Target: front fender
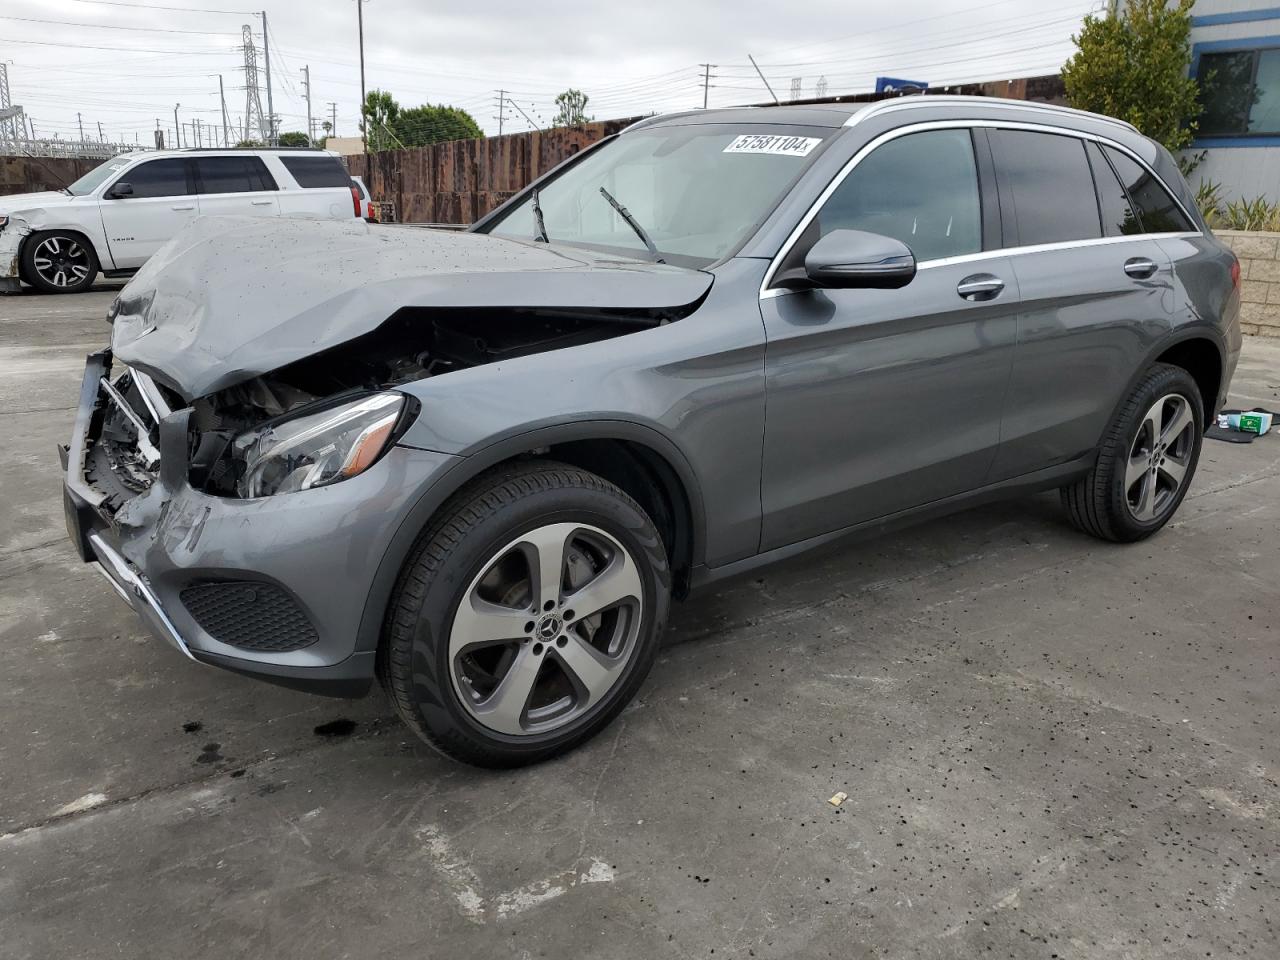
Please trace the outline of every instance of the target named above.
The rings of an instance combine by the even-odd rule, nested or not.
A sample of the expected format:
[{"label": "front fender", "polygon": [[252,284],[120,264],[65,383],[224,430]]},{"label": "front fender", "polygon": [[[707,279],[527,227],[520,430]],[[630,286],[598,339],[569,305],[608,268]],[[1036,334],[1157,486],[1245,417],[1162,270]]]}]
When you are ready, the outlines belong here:
[{"label": "front fender", "polygon": [[20,276],[20,260],[22,244],[32,231],[30,224],[25,218],[11,215],[5,225],[0,230],[0,292],[18,292]]}]

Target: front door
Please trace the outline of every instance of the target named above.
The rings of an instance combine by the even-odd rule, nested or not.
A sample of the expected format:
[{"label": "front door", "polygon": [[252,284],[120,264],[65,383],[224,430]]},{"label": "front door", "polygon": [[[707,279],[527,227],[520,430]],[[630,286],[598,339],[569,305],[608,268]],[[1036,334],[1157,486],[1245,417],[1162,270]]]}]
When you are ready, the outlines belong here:
[{"label": "front door", "polygon": [[882,144],[861,160],[830,195],[785,262],[802,261],[803,251],[830,229],[852,228],[894,237],[910,246],[920,266],[914,280],[900,290],[834,289],[800,292],[766,291],[761,303],[768,341],[766,364],[766,428],[762,474],[763,551],[965,492],[984,483],[999,446],[1002,411],[1015,343],[1019,293],[1009,259],[1001,254],[989,159],[983,134],[958,128],[905,133]]},{"label": "front door", "polygon": [[[137,269],[165,243],[197,216],[198,207],[188,158],[168,157],[150,160],[128,169],[105,191],[100,207],[109,250],[116,269]],[[128,183],[132,189],[131,195],[110,199],[112,187],[120,183]]]}]

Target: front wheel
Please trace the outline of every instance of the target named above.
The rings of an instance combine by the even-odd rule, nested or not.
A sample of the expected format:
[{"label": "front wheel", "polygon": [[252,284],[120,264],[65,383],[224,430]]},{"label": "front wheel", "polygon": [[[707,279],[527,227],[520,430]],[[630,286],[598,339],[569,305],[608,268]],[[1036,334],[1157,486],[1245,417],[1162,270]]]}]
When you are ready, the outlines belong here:
[{"label": "front wheel", "polygon": [[1131,542],[1149,537],[1167,523],[1185,497],[1197,465],[1203,437],[1203,403],[1197,384],[1185,369],[1156,363],[1132,391],[1104,438],[1096,464],[1089,474],[1061,490],[1062,502],[1074,527],[1106,541]]},{"label": "front wheel", "polygon": [[606,726],[635,694],[655,659],[669,608],[669,574],[664,546],[650,518],[628,495],[598,476],[566,465],[540,462],[514,465],[486,475],[455,496],[424,533],[405,566],[393,597],[379,664],[380,676],[401,718],[427,742],[452,758],[483,766],[514,766],[542,760],[578,745]]},{"label": "front wheel", "polygon": [[48,293],[78,293],[89,289],[97,277],[100,267],[96,254],[89,243],[78,235],[54,231],[45,231],[32,234],[23,245],[21,264],[23,278],[37,288]]}]

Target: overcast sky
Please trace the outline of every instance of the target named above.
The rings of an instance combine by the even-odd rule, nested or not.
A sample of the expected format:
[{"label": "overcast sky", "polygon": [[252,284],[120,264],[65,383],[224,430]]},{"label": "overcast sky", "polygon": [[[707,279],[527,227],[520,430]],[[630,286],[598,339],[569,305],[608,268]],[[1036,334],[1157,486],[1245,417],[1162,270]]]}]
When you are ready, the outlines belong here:
[{"label": "overcast sky", "polygon": [[[759,102],[768,96],[746,57],[753,54],[780,98],[786,100],[797,77],[802,96],[813,96],[822,77],[829,94],[870,90],[879,74],[938,84],[1054,73],[1072,50],[1070,39],[1086,13],[1103,8],[1102,0],[895,0],[807,0],[803,2],[660,0],[562,3],[555,0],[487,0],[433,4],[411,0],[364,0],[367,86],[388,89],[403,106],[443,102],[467,109],[488,133],[497,133],[497,90],[505,87],[514,103],[506,111],[508,133],[551,121],[556,93],[575,86],[590,95],[588,113],[603,119],[702,106],[702,63],[712,62],[710,105]],[[245,110],[242,25],[252,25],[266,105],[260,16],[226,0],[0,0],[0,57],[8,66],[12,98],[33,118],[36,136],[77,137],[77,111],[94,139],[100,122],[108,139],[149,142],[158,120],[172,135],[175,102],[181,121],[222,125],[217,76],[222,75],[231,124],[238,127]],[[335,101],[338,135],[355,135],[360,90],[355,0],[266,0],[274,103],[283,131],[306,128],[301,68],[310,65],[314,115],[328,117]]]}]

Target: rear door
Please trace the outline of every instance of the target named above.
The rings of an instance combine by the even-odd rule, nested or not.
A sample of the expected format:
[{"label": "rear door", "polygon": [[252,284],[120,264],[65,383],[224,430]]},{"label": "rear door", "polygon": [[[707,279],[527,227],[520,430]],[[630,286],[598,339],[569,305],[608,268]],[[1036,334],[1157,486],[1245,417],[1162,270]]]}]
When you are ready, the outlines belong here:
[{"label": "rear door", "polygon": [[[103,224],[110,252],[116,269],[134,269],[139,267],[165,243],[197,216],[198,204],[190,160],[184,157],[163,157],[143,162],[126,170],[106,189],[100,204]],[[131,195],[117,199],[109,199],[112,187],[127,182],[132,189]]]},{"label": "rear door", "polygon": [[834,289],[797,292],[765,289],[761,304],[768,340],[766,362],[767,408],[762,480],[763,550],[772,549],[982,486],[995,455],[1016,330],[1019,291],[1008,259],[999,249],[999,216],[984,134],[961,127],[902,133],[874,148],[836,185],[782,263],[803,262],[804,253],[825,232],[846,227],[891,236],[908,244],[918,261],[918,275],[901,290]]},{"label": "rear door", "polygon": [[278,216],[280,212],[276,183],[260,158],[252,155],[216,155],[194,157],[201,215]]},{"label": "rear door", "polygon": [[1163,212],[1146,218],[1115,170],[1115,162],[1125,166],[1135,191],[1148,190],[1155,178],[1131,156],[1113,147],[1063,133],[1001,128],[990,133],[1012,262],[1023,301],[1001,449],[991,479],[1015,477],[1081,457],[1095,448],[1152,335],[1168,330],[1172,322],[1172,266],[1156,237],[1191,227],[1171,199]]},{"label": "rear door", "polygon": [[337,158],[328,154],[300,152],[296,154],[282,153],[275,155],[295,184],[283,184],[280,196],[281,211],[284,216],[316,217],[339,219],[352,219],[359,215],[357,203],[352,192],[354,188],[349,172]]}]

